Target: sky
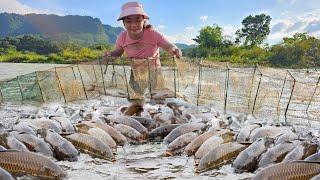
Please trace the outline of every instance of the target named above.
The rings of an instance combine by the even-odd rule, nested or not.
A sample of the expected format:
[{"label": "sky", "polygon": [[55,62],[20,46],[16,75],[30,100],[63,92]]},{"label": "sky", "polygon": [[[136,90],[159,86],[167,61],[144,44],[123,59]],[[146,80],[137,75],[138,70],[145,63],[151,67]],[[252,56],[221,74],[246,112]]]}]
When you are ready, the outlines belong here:
[{"label": "sky", "polygon": [[[270,15],[272,19],[270,25],[271,31],[266,41],[268,44],[275,44],[281,42],[283,37],[289,37],[298,32],[308,32],[309,34],[320,38],[320,0],[136,0],[143,4],[145,10],[150,18],[149,23],[166,36],[171,41],[175,43],[196,44],[192,39],[198,35],[202,27],[206,26],[216,24],[223,28],[223,35],[234,40],[236,30],[242,27],[241,21],[246,17],[250,15],[255,15],[263,13]],[[67,15],[80,15],[91,16],[95,18],[99,18],[103,24],[108,24],[114,26],[123,26],[121,22],[117,22],[116,20],[120,13],[121,7],[128,0],[0,0],[0,12],[5,12],[23,14],[29,13]]]}]

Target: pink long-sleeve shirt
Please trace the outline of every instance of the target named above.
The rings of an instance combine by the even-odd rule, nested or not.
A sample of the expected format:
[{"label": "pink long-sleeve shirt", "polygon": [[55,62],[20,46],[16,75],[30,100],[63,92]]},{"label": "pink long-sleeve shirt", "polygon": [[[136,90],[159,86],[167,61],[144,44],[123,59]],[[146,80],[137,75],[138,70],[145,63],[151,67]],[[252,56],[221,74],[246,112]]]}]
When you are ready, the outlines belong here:
[{"label": "pink long-sleeve shirt", "polygon": [[130,58],[141,59],[152,58],[156,58],[156,61],[150,61],[152,65],[156,65],[156,67],[160,67],[160,58],[159,47],[164,49],[168,46],[169,42],[164,36],[152,28],[148,28],[144,30],[143,37],[137,40],[134,40],[130,38],[127,31],[124,31],[118,36],[115,47],[116,49],[120,48],[120,47],[124,49],[125,54]]}]

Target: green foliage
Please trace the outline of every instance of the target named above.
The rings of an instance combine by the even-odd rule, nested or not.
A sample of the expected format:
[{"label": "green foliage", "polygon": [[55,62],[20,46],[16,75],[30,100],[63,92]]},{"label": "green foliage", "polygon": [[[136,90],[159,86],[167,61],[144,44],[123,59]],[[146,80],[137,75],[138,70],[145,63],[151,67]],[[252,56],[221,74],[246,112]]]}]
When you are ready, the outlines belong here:
[{"label": "green foliage", "polygon": [[268,15],[263,14],[252,16],[250,15],[242,21],[243,28],[240,29],[236,31],[237,38],[236,39],[236,43],[240,43],[244,38],[244,45],[247,46],[251,47],[259,45],[263,43],[267,36],[270,32],[270,27],[269,27],[271,19],[272,18]]},{"label": "green foliage", "polygon": [[211,26],[207,26],[201,29],[200,31],[200,35],[193,39],[193,40],[199,44],[200,48],[219,48],[223,46],[223,39],[222,32],[222,28],[215,24],[216,25]]}]

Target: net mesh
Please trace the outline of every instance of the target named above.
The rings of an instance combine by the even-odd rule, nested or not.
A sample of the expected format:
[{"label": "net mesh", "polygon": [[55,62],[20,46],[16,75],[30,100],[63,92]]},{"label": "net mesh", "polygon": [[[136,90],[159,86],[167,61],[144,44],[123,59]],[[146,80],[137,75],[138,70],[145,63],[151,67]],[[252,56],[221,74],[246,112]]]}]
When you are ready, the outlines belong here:
[{"label": "net mesh", "polygon": [[240,68],[228,66],[193,58],[176,59],[172,58],[166,61],[166,66],[158,67],[155,59],[136,59],[120,58],[107,61],[101,59],[91,62],[82,62],[78,64],[65,67],[58,67],[42,71],[38,71],[0,82],[0,102],[9,102],[25,103],[34,102],[69,102],[77,100],[92,99],[102,95],[107,95],[135,99],[150,98],[168,97],[181,97],[195,104],[209,106],[228,112],[239,112],[252,114],[259,118],[266,118],[276,120],[299,121],[314,120],[318,121],[320,116],[320,95],[319,81],[320,73],[303,70],[287,70],[268,68]]}]

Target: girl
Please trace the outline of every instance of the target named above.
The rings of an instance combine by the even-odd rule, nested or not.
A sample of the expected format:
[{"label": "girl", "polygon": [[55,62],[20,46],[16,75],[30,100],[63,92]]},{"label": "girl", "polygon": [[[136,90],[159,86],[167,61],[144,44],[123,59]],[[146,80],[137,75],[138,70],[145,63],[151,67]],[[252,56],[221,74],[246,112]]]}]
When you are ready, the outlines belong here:
[{"label": "girl", "polygon": [[144,101],[143,95],[147,85],[146,74],[149,68],[156,72],[156,73],[151,74],[152,79],[157,79],[156,81],[152,80],[152,88],[161,87],[163,82],[159,80],[162,76],[160,68],[161,67],[160,60],[159,47],[163,49],[173,56],[180,58],[182,55],[181,51],[175,45],[171,43],[161,34],[153,29],[151,25],[146,24],[149,17],[143,9],[142,5],[137,2],[128,2],[123,5],[121,11],[118,21],[122,20],[125,28],[125,31],[121,33],[118,37],[113,51],[105,53],[105,57],[120,57],[124,52],[127,57],[131,59],[131,74],[129,83],[134,95],[130,95],[129,100],[131,104],[124,113],[127,115],[133,115],[142,109]]}]

